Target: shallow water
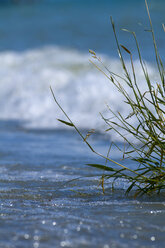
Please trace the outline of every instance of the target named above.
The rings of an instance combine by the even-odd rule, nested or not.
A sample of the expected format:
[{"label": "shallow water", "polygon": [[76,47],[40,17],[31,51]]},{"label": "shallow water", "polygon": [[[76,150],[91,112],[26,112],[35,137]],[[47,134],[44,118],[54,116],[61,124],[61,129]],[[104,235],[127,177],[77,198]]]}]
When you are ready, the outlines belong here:
[{"label": "shallow water", "polygon": [[[31,130],[23,129],[17,122],[7,122],[0,122],[0,221],[0,247],[5,248],[32,247],[36,248],[41,247],[45,248],[62,247],[101,247],[105,248],[112,247],[164,247],[165,237],[164,239],[165,229],[164,219],[165,213],[165,206],[164,195],[157,197],[146,197],[135,199],[132,196],[126,197],[123,189],[127,187],[127,182],[121,181],[116,183],[115,188],[115,192],[111,192],[110,183],[107,182],[105,186],[106,190],[104,196],[100,187],[98,187],[99,179],[97,175],[101,173],[84,165],[85,163],[102,162],[91,153],[75,133],[71,131],[61,130]],[[109,140],[98,133],[91,141],[97,149],[104,153],[108,145]],[[67,181],[84,176],[77,180]],[[118,159],[116,154],[114,152],[114,158]]]}]

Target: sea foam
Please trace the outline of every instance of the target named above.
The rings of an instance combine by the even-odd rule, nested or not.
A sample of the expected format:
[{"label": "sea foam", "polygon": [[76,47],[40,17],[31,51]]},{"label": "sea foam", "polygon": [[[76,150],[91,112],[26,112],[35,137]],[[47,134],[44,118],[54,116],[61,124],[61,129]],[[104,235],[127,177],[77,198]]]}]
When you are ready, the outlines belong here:
[{"label": "sea foam", "polygon": [[[62,113],[53,100],[49,87],[51,85],[58,100],[63,108],[79,128],[88,129],[94,128],[100,130],[105,125],[99,113],[103,113],[108,116],[106,103],[115,111],[119,111],[127,117],[130,110],[126,104],[123,104],[123,99],[120,94],[108,79],[89,62],[90,55],[76,50],[57,47],[45,47],[39,49],[31,50],[24,52],[0,52],[0,119],[6,120],[11,119],[23,121],[27,127],[38,128],[65,128],[65,126],[57,121],[57,118],[65,119]],[[118,59],[111,58],[104,55],[100,55],[102,59],[111,71],[118,73],[122,75],[122,70],[120,62]],[[138,83],[141,88],[145,88],[144,77],[139,64],[136,60],[135,65]],[[148,69],[150,76],[155,82],[158,78],[156,71],[152,65],[148,65]],[[129,68],[131,63],[127,62]]]}]

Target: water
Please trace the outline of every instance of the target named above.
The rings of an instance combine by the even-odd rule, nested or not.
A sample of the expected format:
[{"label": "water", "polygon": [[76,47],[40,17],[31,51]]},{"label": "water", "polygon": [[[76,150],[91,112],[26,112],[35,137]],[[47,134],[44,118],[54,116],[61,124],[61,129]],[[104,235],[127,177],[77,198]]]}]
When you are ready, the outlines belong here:
[{"label": "water", "polygon": [[[125,197],[123,189],[127,187],[127,182],[123,181],[118,181],[115,186],[116,190],[112,192],[110,186],[110,182],[105,183],[105,194],[104,196],[100,187],[98,187],[100,171],[95,171],[83,164],[95,162],[99,163],[103,162],[91,154],[75,133],[61,130],[54,131],[22,129],[18,123],[12,122],[1,122],[0,135],[1,142],[0,147],[0,168],[1,172],[0,177],[0,247],[6,248],[9,247],[105,247],[163,247],[164,243],[164,234],[165,230],[164,221],[165,207],[164,196],[158,197],[146,197],[138,199],[131,197]],[[104,153],[104,149],[108,147],[109,141],[98,133],[92,140],[94,147]],[[118,155],[114,153],[114,159]],[[70,181],[77,178],[79,180]]]},{"label": "water", "polygon": [[[122,99],[105,77],[93,67],[89,61],[90,56],[88,52],[89,48],[96,51],[106,65],[113,71],[117,73],[121,73],[121,67],[118,57],[114,38],[110,22],[110,15],[113,15],[121,44],[123,44],[130,49],[133,53],[135,61],[138,83],[143,87],[143,78],[141,68],[137,61],[137,54],[133,40],[129,34],[120,30],[122,28],[127,28],[136,31],[151,79],[155,82],[159,82],[159,78],[153,64],[155,62],[152,43],[150,34],[143,30],[149,28],[148,19],[144,2],[140,1],[129,2],[129,5],[120,0],[120,4],[113,1],[80,1],[34,1],[30,4],[0,4],[0,76],[1,80],[0,87],[0,118],[5,119],[22,120],[26,121],[26,125],[33,127],[55,128],[59,128],[59,124],[56,120],[55,115],[62,119],[64,118],[53,102],[49,88],[51,84],[54,91],[62,106],[79,127],[84,128],[93,128],[102,130],[102,121],[97,113],[106,111],[106,102],[125,115],[130,111],[126,106],[123,108]],[[164,1],[150,1],[152,16],[157,38],[160,54],[163,54],[164,48],[164,33],[161,27],[161,23],[165,22],[163,9],[165,9]],[[130,67],[129,57],[126,57],[128,67]],[[142,11],[137,13],[137,7]]]},{"label": "water", "polygon": [[[129,109],[123,106],[121,97],[103,75],[94,68],[89,62],[88,48],[96,51],[106,64],[115,72],[121,72],[121,67],[117,55],[115,42],[109,20],[109,16],[113,14],[121,43],[134,51],[134,56],[138,82],[144,90],[143,77],[137,58],[137,54],[133,41],[127,33],[120,32],[120,28],[126,27],[137,32],[150,76],[155,83],[160,79],[154,66],[154,58],[152,44],[145,29],[148,25],[144,1],[96,1],[66,0],[62,1],[48,0],[12,4],[1,0],[0,8],[0,142],[0,248],[59,247],[96,247],[101,248],[150,247],[163,248],[165,239],[164,235],[165,229],[164,220],[165,210],[164,193],[160,196],[146,197],[134,199],[133,194],[127,197],[123,194],[128,186],[128,182],[123,180],[116,181],[114,193],[111,189],[111,180],[105,183],[105,195],[99,185],[99,180],[102,173],[85,165],[89,163],[105,163],[99,158],[93,155],[72,129],[65,128],[56,118],[65,119],[54,102],[49,89],[51,84],[58,99],[71,118],[85,134],[90,128],[96,128],[96,133],[90,139],[96,150],[105,155],[108,149],[110,140],[116,139],[116,135],[104,136],[102,132],[105,128],[98,112],[106,113],[106,103],[124,115],[128,115]],[[150,4],[151,11],[159,48],[162,55],[164,50],[164,34],[161,28],[161,23],[165,22],[164,17],[165,2],[153,0]],[[121,154],[113,148],[111,155],[116,161],[120,161]],[[135,166],[132,162],[126,161],[130,168]],[[129,61],[126,57],[128,66],[131,66]]]}]

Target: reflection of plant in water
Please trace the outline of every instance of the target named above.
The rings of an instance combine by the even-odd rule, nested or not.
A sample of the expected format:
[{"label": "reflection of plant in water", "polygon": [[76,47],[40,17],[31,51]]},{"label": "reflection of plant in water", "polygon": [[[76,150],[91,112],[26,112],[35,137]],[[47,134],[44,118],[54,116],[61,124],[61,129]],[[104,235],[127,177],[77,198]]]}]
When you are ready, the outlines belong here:
[{"label": "reflection of plant in water", "polygon": [[[103,69],[91,61],[115,86],[124,98],[125,99],[124,104],[129,105],[131,110],[128,116],[124,116],[119,113],[115,113],[108,105],[108,108],[113,118],[106,118],[101,114],[102,118],[108,127],[106,132],[114,131],[123,138],[124,143],[128,145],[128,148],[123,150],[123,158],[128,158],[137,162],[137,169],[133,170],[111,159],[109,155],[112,143],[110,146],[107,156],[105,156],[95,151],[88,141],[88,137],[92,134],[93,130],[88,133],[85,138],[62,108],[57,101],[51,88],[51,90],[55,101],[66,117],[67,117],[68,121],[58,120],[67,125],[74,127],[78,133],[91,150],[93,152],[106,160],[105,165],[97,164],[87,164],[90,166],[103,170],[105,174],[102,177],[101,183],[104,192],[104,180],[110,178],[114,179],[114,181],[119,178],[127,179],[130,183],[126,193],[129,193],[132,188],[136,189],[136,195],[154,192],[160,193],[161,190],[165,188],[165,77],[165,70],[157,48],[147,1],[145,0],[150,26],[150,33],[151,31],[157,67],[161,82],[154,85],[151,81],[144,62],[143,62],[137,39],[135,33],[125,29],[124,31],[130,32],[134,38],[138,52],[139,60],[147,89],[144,93],[137,84],[136,72],[131,51],[123,45],[119,45],[114,23],[111,17],[111,22],[122,67],[124,72],[124,76],[114,73],[107,68],[97,56],[95,52],[91,50],[89,50],[93,58],[100,62]],[[129,72],[122,54],[122,49],[129,55],[131,64],[131,69],[132,77]],[[126,86],[132,92],[132,96],[127,93]],[[131,123],[131,118],[134,118],[135,122]],[[165,28],[163,24],[163,28],[165,32]],[[120,150],[120,147],[115,146]]]}]

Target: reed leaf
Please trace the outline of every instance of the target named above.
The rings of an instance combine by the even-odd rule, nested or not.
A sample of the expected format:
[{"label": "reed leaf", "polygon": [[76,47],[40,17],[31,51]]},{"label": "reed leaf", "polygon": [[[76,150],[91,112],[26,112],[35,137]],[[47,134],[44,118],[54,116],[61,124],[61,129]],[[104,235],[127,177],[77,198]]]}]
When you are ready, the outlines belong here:
[{"label": "reed leaf", "polygon": [[[110,118],[106,118],[100,113],[102,119],[107,126],[105,132],[114,132],[124,140],[124,147],[123,152],[115,142],[111,143],[106,156],[97,152],[87,140],[88,138],[93,132],[89,131],[85,137],[68,116],[56,99],[51,87],[51,91],[55,102],[64,114],[68,121],[58,120],[68,126],[74,127],[77,132],[92,152],[99,156],[105,160],[105,165],[93,163],[87,165],[89,166],[103,171],[105,173],[101,177],[101,182],[103,193],[105,192],[104,183],[105,179],[113,178],[112,186],[112,190],[114,189],[115,181],[118,179],[124,179],[128,181],[128,187],[125,194],[129,194],[133,190],[135,190],[134,197],[141,195],[154,193],[157,192],[158,194],[165,189],[165,108],[165,72],[163,64],[158,51],[147,0],[145,0],[146,8],[149,20],[150,29],[149,31],[152,36],[153,45],[156,61],[156,66],[160,78],[160,82],[156,84],[151,81],[146,65],[143,60],[136,33],[123,28],[128,34],[133,36],[137,51],[140,64],[144,77],[144,82],[146,85],[147,90],[143,92],[138,84],[136,74],[136,67],[134,67],[133,52],[123,45],[120,45],[117,35],[116,28],[112,17],[110,18],[119,57],[123,71],[122,75],[113,72],[102,61],[93,50],[89,50],[90,53],[95,60],[100,63],[100,67],[90,60],[93,65],[112,83],[124,98],[124,104],[129,105],[131,111],[125,116],[119,112],[115,112],[107,104],[107,107],[110,112]],[[134,169],[131,169],[127,166],[112,159],[109,154],[112,146],[112,143],[122,154],[122,161],[127,158],[131,159],[138,166]],[[128,53],[131,65],[131,74],[129,72],[125,61],[122,52]],[[136,121],[132,125],[131,121],[133,117]],[[128,87],[131,93],[128,94]],[[165,32],[165,27],[163,23],[163,28]],[[134,75],[132,79],[130,75]]]}]

